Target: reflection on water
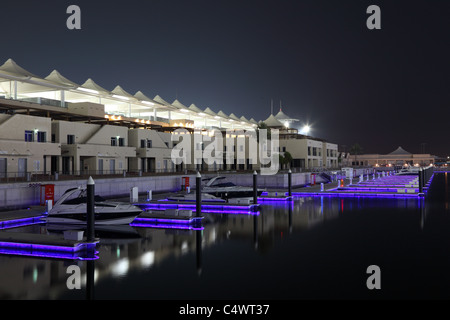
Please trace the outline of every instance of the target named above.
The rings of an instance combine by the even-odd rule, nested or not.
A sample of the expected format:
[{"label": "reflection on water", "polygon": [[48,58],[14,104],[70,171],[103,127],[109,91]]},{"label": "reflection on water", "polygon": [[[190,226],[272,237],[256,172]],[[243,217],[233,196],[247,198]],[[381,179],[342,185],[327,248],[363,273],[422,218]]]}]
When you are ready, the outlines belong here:
[{"label": "reflection on water", "polygon": [[[431,190],[426,201],[412,198],[396,199],[317,197],[298,198],[291,202],[264,203],[259,215],[210,214],[205,217],[203,230],[158,229],[128,226],[111,230],[96,230],[101,240],[98,250],[99,259],[94,261],[68,261],[0,255],[0,299],[26,299],[165,298],[191,299],[200,298],[278,298],[353,297],[365,292],[365,270],[360,268],[374,259],[384,263],[387,275],[386,280],[395,269],[402,270],[402,263],[419,264],[415,256],[421,254],[428,259],[445,258],[439,262],[448,268],[450,264],[450,254],[442,256],[442,251],[449,241],[439,238],[450,225],[448,207],[448,184],[447,173],[434,177],[434,185],[442,186]],[[82,290],[67,290],[67,266],[77,264],[82,270]],[[45,225],[34,225],[8,231],[44,233],[59,231],[47,229]],[[399,289],[408,281],[399,279]],[[422,249],[434,246],[430,252]],[[342,279],[349,279],[349,283],[344,283]],[[399,261],[398,254],[405,260]],[[385,291],[394,296],[393,291]]]}]

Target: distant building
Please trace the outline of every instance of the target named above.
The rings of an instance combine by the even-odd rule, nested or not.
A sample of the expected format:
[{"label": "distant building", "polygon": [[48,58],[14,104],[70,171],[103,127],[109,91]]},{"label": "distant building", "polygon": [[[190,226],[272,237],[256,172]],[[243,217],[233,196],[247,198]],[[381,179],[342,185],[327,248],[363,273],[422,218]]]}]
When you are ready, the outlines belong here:
[{"label": "distant building", "polygon": [[347,158],[348,165],[357,166],[400,166],[407,165],[424,166],[435,163],[437,157],[433,155],[429,154],[414,154],[409,152],[405,150],[400,146],[398,148],[390,153],[386,154],[362,154],[358,155],[352,154]]}]

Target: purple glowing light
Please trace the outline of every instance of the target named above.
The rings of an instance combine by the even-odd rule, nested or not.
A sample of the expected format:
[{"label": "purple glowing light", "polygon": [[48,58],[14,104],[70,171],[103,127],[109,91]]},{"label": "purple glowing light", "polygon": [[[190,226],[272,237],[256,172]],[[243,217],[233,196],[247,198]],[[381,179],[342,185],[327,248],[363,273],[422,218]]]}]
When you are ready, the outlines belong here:
[{"label": "purple glowing light", "polygon": [[[202,212],[211,213],[231,213],[244,212],[250,214],[256,210],[259,206],[258,204],[253,204],[248,206],[218,205],[214,205],[202,204],[201,208]],[[149,204],[144,204],[139,206],[144,210],[163,209],[182,209],[195,211],[197,205],[193,204],[189,204],[167,203],[151,203]]]},{"label": "purple glowing light", "polygon": [[137,222],[133,222],[129,225],[133,227],[152,228],[170,229],[191,230],[204,230],[204,227],[191,224],[174,224],[156,223],[144,221],[139,221]]},{"label": "purple glowing light", "polygon": [[18,255],[53,258],[68,259],[91,260],[99,259],[95,250],[96,243],[80,243],[73,247],[69,247],[52,245],[34,244],[10,242],[1,241],[0,244],[0,254],[7,254]]},{"label": "purple glowing light", "polygon": [[203,217],[193,217],[190,219],[181,219],[171,218],[151,217],[137,217],[133,222],[137,221],[138,222],[150,222],[159,223],[180,224],[201,224],[201,221]]},{"label": "purple glowing light", "polygon": [[36,217],[24,218],[12,220],[1,221],[0,224],[0,229],[5,229],[30,225],[42,223],[44,222],[40,219],[44,216],[40,217]]}]

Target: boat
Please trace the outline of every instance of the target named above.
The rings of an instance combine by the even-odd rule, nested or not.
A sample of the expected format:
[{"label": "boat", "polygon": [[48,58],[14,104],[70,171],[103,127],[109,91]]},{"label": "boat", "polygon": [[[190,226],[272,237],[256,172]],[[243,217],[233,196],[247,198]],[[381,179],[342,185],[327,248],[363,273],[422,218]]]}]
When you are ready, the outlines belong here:
[{"label": "boat", "polygon": [[[238,186],[231,182],[224,180],[227,178],[223,176],[216,176],[216,177],[204,179],[204,181],[209,181],[202,187],[202,192],[216,197],[221,198],[226,200],[234,198],[248,198],[253,197],[253,187]],[[257,196],[260,196],[266,189],[257,189]]]},{"label": "boat", "polygon": [[419,173],[419,167],[415,167],[409,166],[410,167],[405,167],[400,170],[396,175],[418,175]]},{"label": "boat", "polygon": [[[196,193],[187,193],[185,194],[171,195],[167,197],[168,202],[169,201],[178,201],[195,202],[196,200]],[[217,197],[213,195],[207,193],[203,193],[201,198],[202,202],[225,202],[225,200]]]},{"label": "boat", "polygon": [[[78,187],[69,189],[61,196],[49,212],[45,219],[47,223],[54,224],[67,224],[86,225],[87,207],[87,192],[86,188]],[[142,211],[141,209],[134,205],[122,202],[110,202],[95,194],[94,201],[95,205],[94,209],[95,213],[95,225],[121,225],[131,223]]]}]

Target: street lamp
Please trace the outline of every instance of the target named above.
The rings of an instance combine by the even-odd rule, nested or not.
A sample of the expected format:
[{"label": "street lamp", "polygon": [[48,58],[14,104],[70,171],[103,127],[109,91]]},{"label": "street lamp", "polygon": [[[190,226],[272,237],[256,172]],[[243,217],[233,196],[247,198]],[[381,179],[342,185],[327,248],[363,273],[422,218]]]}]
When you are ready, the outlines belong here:
[{"label": "street lamp", "polygon": [[303,125],[302,131],[304,134],[308,134],[309,133],[311,129],[309,125],[305,125],[304,127]]}]

